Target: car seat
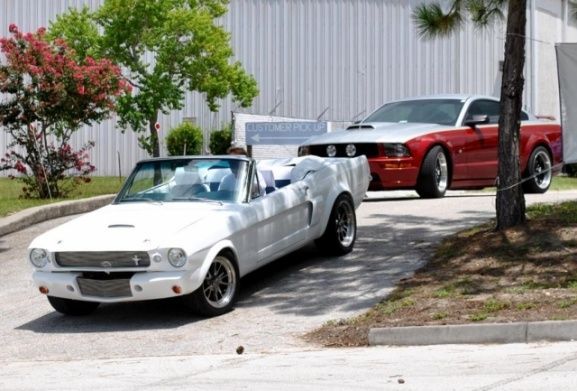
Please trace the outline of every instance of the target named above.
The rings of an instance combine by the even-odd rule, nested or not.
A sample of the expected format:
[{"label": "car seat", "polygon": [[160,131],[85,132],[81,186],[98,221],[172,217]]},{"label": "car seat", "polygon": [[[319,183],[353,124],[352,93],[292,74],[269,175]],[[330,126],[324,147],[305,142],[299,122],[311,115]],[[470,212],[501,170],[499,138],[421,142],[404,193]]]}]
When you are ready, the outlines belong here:
[{"label": "car seat", "polygon": [[187,169],[184,167],[179,167],[175,169],[174,184],[170,191],[173,198],[189,197],[198,193],[210,191],[210,189],[207,185],[202,183],[199,175],[196,170]]}]

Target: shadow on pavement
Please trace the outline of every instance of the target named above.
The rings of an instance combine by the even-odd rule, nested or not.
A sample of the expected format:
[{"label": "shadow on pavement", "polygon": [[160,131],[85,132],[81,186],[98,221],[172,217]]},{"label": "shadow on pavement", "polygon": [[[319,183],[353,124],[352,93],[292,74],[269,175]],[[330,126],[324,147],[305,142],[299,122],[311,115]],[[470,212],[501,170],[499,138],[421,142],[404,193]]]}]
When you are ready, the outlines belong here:
[{"label": "shadow on pavement", "polygon": [[378,219],[381,223],[370,226],[360,226],[358,230],[358,238],[353,252],[343,257],[326,257],[312,244],[254,272],[243,279],[241,294],[238,307],[265,306],[275,312],[305,316],[318,316],[331,313],[337,316],[349,316],[371,307],[388,294],[401,278],[408,277],[413,271],[422,266],[431,253],[432,246],[444,237],[458,230],[486,221],[490,216],[486,212],[468,211],[462,213],[462,218],[454,219],[430,218],[414,215],[399,215],[377,214],[369,215],[370,219]]},{"label": "shadow on pavement", "polygon": [[38,333],[93,333],[121,331],[173,329],[202,319],[186,310],[182,305],[179,299],[166,299],[127,303],[101,304],[95,312],[86,316],[67,316],[54,311],[18,327],[17,330],[26,330]]},{"label": "shadow on pavement", "polygon": [[7,241],[0,239],[0,253],[5,252],[10,250],[10,247]]}]

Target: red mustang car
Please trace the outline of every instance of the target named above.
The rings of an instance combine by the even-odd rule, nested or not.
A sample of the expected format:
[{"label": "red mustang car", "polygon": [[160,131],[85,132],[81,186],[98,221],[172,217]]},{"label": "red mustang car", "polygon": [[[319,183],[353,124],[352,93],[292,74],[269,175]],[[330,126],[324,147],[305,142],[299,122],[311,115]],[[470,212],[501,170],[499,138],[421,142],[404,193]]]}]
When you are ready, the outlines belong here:
[{"label": "red mustang car", "polygon": [[[478,189],[495,185],[498,166],[498,135],[499,101],[492,97],[455,95],[444,95],[391,102],[384,105],[360,122],[348,127],[345,131],[336,131],[312,138],[299,147],[299,155],[311,154],[326,157],[352,157],[365,154],[369,160],[372,176],[369,190],[415,189],[422,198],[436,198],[444,196],[447,189]],[[529,179],[522,184],[526,193],[543,193],[547,191],[562,159],[561,126],[556,122],[539,120],[523,111],[520,135],[520,160],[523,177]]]}]

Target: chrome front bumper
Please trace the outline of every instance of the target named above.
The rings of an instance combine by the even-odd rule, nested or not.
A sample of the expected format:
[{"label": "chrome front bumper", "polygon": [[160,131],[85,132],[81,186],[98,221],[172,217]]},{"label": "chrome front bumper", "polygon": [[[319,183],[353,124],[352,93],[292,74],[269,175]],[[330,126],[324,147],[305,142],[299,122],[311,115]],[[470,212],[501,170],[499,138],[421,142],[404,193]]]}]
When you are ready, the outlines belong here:
[{"label": "chrome front bumper", "polygon": [[147,272],[136,273],[129,278],[109,279],[104,280],[84,278],[81,272],[48,272],[34,271],[33,278],[35,285],[40,289],[48,290],[47,295],[57,297],[76,300],[102,302],[125,302],[157,299],[181,296],[193,292],[201,286],[203,280],[199,268],[193,271]]}]

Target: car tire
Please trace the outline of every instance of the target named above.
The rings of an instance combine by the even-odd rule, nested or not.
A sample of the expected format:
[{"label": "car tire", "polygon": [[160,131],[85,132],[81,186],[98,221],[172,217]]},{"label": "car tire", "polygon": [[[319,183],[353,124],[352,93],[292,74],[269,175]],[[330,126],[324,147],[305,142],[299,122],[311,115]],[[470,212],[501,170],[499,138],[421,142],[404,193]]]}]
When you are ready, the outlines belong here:
[{"label": "car tire", "polygon": [[427,154],[423,161],[417,183],[416,191],[421,198],[440,198],[444,196],[448,187],[449,179],[449,166],[445,152],[441,146],[434,146]]},{"label": "car tire", "polygon": [[51,305],[56,311],[66,315],[79,316],[89,315],[95,311],[100,304],[99,302],[95,302],[75,300],[50,296],[48,296],[48,300]]},{"label": "car tire", "polygon": [[354,205],[350,197],[346,194],[340,194],[334,202],[331,212],[325,231],[321,238],[317,239],[315,243],[321,251],[329,255],[343,255],[352,252],[356,240],[357,230],[356,215]]},{"label": "car tire", "polygon": [[239,273],[237,267],[230,254],[220,253],[212,262],[201,286],[185,298],[185,302],[188,308],[198,314],[209,317],[218,316],[228,312],[232,309],[238,297],[239,287]]},{"label": "car tire", "polygon": [[546,148],[542,146],[539,146],[534,149],[529,158],[525,174],[525,178],[529,178],[523,184],[523,189],[525,193],[545,193],[550,187],[552,179],[552,173],[551,169],[552,165],[551,157]]}]

